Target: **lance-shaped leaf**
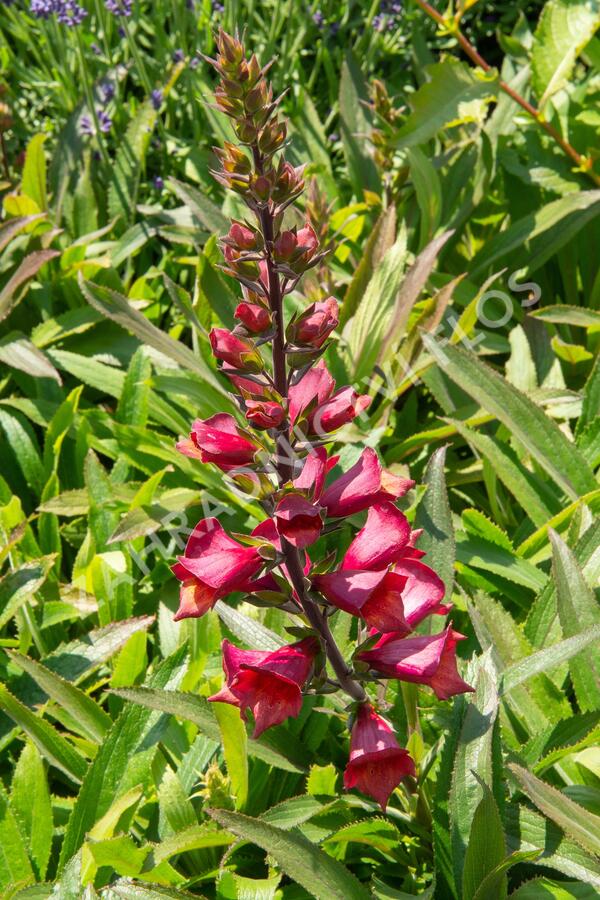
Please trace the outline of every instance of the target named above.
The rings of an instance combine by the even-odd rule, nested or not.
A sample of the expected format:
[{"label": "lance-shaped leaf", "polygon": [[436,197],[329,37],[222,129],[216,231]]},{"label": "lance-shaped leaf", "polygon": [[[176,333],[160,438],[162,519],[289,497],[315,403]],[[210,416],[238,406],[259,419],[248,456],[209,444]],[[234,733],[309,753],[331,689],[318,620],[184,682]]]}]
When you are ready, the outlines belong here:
[{"label": "lance-shaped leaf", "polygon": [[[598,631],[600,627],[600,609],[593,591],[587,582],[573,553],[556,532],[550,529],[550,536],[553,552],[553,572],[556,589],[558,614],[563,633],[567,638],[593,630]],[[582,711],[593,710],[600,708],[600,642],[582,650],[570,659],[569,669],[578,703]]]},{"label": "lance-shaped leaf", "polygon": [[548,0],[544,7],[535,32],[532,50],[532,83],[541,108],[549,97],[565,86],[571,75],[576,59],[580,52],[591,39],[600,25],[600,11],[596,0]]},{"label": "lance-shaped leaf", "polygon": [[556,823],[565,833],[593,855],[600,856],[600,817],[594,814],[559,791],[523,768],[515,764],[509,764],[509,768],[523,791],[537,808]]},{"label": "lance-shaped leaf", "polygon": [[507,382],[503,377],[472,354],[448,344],[443,346],[427,334],[422,337],[427,348],[443,371],[485,409],[497,417],[528,450],[539,465],[544,467],[562,489],[573,499],[598,487],[593,473],[573,443],[569,441],[556,423],[525,395]]},{"label": "lance-shaped leaf", "polygon": [[272,856],[287,875],[303,887],[318,900],[368,900],[371,894],[342,863],[332,858],[301,835],[294,832],[284,831],[265,822],[240,814],[224,810],[208,809],[207,813],[221,825],[241,838],[257,845]]}]

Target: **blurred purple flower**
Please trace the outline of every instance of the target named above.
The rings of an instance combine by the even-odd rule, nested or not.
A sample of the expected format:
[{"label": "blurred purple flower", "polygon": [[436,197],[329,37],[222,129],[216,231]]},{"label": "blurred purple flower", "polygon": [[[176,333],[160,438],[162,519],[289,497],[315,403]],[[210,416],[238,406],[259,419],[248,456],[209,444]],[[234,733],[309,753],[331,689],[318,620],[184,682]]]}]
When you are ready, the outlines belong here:
[{"label": "blurred purple flower", "polygon": [[132,14],[133,0],[105,0],[105,8],[112,14],[117,17],[130,17]]},{"label": "blurred purple flower", "polygon": [[212,5],[212,12],[215,14],[223,14],[225,10],[223,3],[218,0],[212,0],[211,7]]},{"label": "blurred purple flower", "polygon": [[172,57],[173,62],[178,63],[178,62],[182,62],[185,58],[185,54],[183,50],[179,48],[174,51]]},{"label": "blurred purple flower", "polygon": [[98,122],[100,129],[104,134],[110,131],[112,127],[112,120],[108,113],[104,110],[101,109],[97,110]]},{"label": "blurred purple flower", "polygon": [[324,18],[323,14],[319,9],[313,13],[312,18],[315,25],[320,28],[324,25]]},{"label": "blurred purple flower", "polygon": [[90,116],[86,115],[82,115],[79,121],[79,130],[80,134],[85,136],[94,134],[94,127]]},{"label": "blurred purple flower", "polygon": [[153,184],[154,188],[158,191],[162,191],[164,187],[164,181],[162,177],[158,175],[156,176],[155,176],[153,180]]},{"label": "blurred purple flower", "polygon": [[102,95],[103,103],[107,103],[114,98],[115,94],[115,86],[112,82],[106,81],[101,84],[100,88]]},{"label": "blurred purple flower", "polygon": [[336,36],[339,31],[341,26],[339,22],[336,21],[330,24],[330,32],[331,36]]},{"label": "blurred purple flower", "polygon": [[154,89],[151,94],[151,103],[153,108],[158,111],[162,105],[163,99],[163,91],[160,89]]},{"label": "blurred purple flower", "polygon": [[48,19],[51,15],[55,15],[59,23],[72,27],[81,24],[87,15],[87,11],[74,0],[30,0],[30,12],[35,18]]},{"label": "blurred purple flower", "polygon": [[93,42],[90,46],[91,46],[92,51],[95,55],[99,56],[103,53],[101,49],[97,43]]}]

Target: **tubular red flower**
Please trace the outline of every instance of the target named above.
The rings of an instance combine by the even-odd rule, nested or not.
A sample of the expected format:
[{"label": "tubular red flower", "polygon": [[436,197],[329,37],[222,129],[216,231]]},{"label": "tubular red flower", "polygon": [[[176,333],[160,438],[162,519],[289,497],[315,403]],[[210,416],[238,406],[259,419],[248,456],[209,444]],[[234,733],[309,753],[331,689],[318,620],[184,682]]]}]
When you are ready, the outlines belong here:
[{"label": "tubular red flower", "polygon": [[248,331],[255,333],[261,333],[267,330],[271,324],[271,316],[268,310],[260,305],[244,301],[237,305],[234,315],[241,321]]},{"label": "tubular red flower", "polygon": [[456,694],[474,691],[458,674],[456,658],[456,643],[466,638],[449,627],[440,633],[433,635],[419,635],[407,638],[393,633],[383,635],[373,648],[359,653],[357,658],[369,664],[371,668],[387,676],[410,682],[427,685],[433,689],[438,699],[445,700]]},{"label": "tubular red flower", "polygon": [[405,577],[406,584],[402,594],[405,618],[412,630],[424,619],[431,614],[444,615],[450,611],[452,604],[446,604],[442,603],[445,593],[445,584],[430,567],[412,558],[401,558],[394,566],[393,571]]},{"label": "tubular red flower", "polygon": [[404,514],[392,503],[388,501],[373,505],[369,510],[366,523],[349,546],[342,563],[342,569],[351,570],[367,569],[369,570],[385,568],[401,557],[410,537],[410,526]]},{"label": "tubular red flower", "polygon": [[297,345],[305,345],[315,348],[320,348],[338,324],[338,305],[334,297],[329,297],[324,301],[313,303],[289,326],[287,336],[289,341]]},{"label": "tubular red flower", "polygon": [[328,457],[327,452],[324,447],[318,447],[311,450],[303,462],[301,472],[293,481],[294,487],[299,490],[307,490],[313,499],[318,500],[321,496],[327,472],[337,463],[339,456]]},{"label": "tubular red flower", "polygon": [[385,570],[379,571],[355,571],[343,570],[313,577],[312,583],[331,603],[349,613],[363,618],[369,626],[380,632],[391,632],[407,634],[410,630],[404,615],[402,592],[406,583],[406,578]]},{"label": "tubular red flower", "polygon": [[176,446],[178,450],[186,455],[199,458],[206,463],[212,462],[223,471],[229,471],[237,467],[248,466],[253,460],[258,448],[241,430],[232,416],[221,412],[205,420],[198,419],[194,421],[189,440],[180,441]]},{"label": "tubular red flower", "polygon": [[404,495],[414,486],[415,482],[411,479],[398,477],[383,469],[376,452],[370,448],[365,448],[357,463],[325,489],[320,502],[327,510],[327,515],[333,517],[343,517],[355,514],[380,501],[395,499]]},{"label": "tubular red flower", "polygon": [[299,549],[306,547],[319,538],[323,523],[318,508],[301,494],[291,493],[283,497],[278,503],[275,509],[274,520],[278,533],[294,546]]},{"label": "tubular red flower", "polygon": [[227,535],[217,519],[209,518],[199,522],[188,539],[184,555],[178,557],[178,561],[172,568],[173,573],[182,583],[180,591],[180,604],[175,620],[191,617],[200,617],[215,605],[217,600],[236,590],[248,579],[257,573],[264,564],[256,548],[243,546]]},{"label": "tubular red flower", "polygon": [[248,708],[252,711],[255,723],[253,737],[257,739],[264,730],[299,714],[302,704],[301,690],[308,678],[320,645],[315,637],[309,637],[297,643],[283,647],[273,652],[241,650],[225,639],[222,644],[223,666],[227,683],[218,693],[208,698],[212,702],[225,702],[238,707],[245,721]]},{"label": "tubular red flower", "polygon": [[245,401],[246,409],[246,419],[256,427],[266,429],[274,428],[280,425],[285,417],[285,412],[281,404],[274,401],[258,401],[249,399]]},{"label": "tubular red flower", "polygon": [[309,416],[309,433],[317,435],[327,434],[351,422],[369,406],[372,399],[366,395],[360,395],[351,387],[346,387],[339,390],[325,402],[319,405],[315,411]]},{"label": "tubular red flower", "polygon": [[363,793],[374,798],[385,812],[391,793],[404,777],[416,775],[415,765],[408,752],[400,747],[389,723],[374,711],[370,704],[365,703],[359,708],[351,734],[350,758],[344,773],[344,785],[346,789],[357,788]]},{"label": "tubular red flower", "polygon": [[245,369],[253,372],[262,371],[262,360],[253,343],[241,339],[226,329],[220,328],[213,328],[209,335],[212,350],[215,357],[229,364],[238,369]]},{"label": "tubular red flower", "polygon": [[294,385],[290,386],[288,393],[289,403],[289,414],[291,423],[294,424],[307,409],[323,403],[331,397],[335,387],[335,382],[325,365],[324,361],[320,360],[315,366],[311,367],[301,379]]}]

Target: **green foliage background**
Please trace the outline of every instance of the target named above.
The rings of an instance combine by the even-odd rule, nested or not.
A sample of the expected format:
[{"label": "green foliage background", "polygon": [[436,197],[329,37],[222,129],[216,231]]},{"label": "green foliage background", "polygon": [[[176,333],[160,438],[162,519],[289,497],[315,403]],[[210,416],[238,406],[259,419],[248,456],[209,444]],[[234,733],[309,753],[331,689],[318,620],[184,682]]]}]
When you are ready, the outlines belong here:
[{"label": "green foliage background", "polygon": [[[585,900],[600,896],[600,361],[600,190],[588,172],[578,170],[552,137],[499,88],[499,78],[541,108],[542,115],[584,157],[595,163],[600,129],[600,9],[596,0],[551,0],[543,4],[463,3],[447,11],[495,68],[485,76],[461,55],[453,32],[440,30],[410,1],[399,14],[377,3],[226,0],[223,13],[203,2],[138,2],[131,19],[118,21],[97,1],[78,30],[34,18],[21,0],[0,6],[0,37],[3,217],[0,226],[0,680],[0,893],[5,898],[245,898],[251,900],[436,897],[445,900]],[[216,513],[230,531],[256,525],[259,508],[173,448],[193,417],[233,408],[209,351],[207,332],[214,325],[231,326],[237,287],[220,273],[216,238],[240,209],[210,178],[211,147],[229,137],[226,122],[206,104],[213,81],[198,52],[210,54],[216,25],[246,28],[246,44],[268,60],[290,122],[290,154],[318,184],[305,201],[331,255],[304,283],[307,297],[331,292],[342,302],[342,329],[326,360],[340,382],[355,382],[375,396],[368,416],[340,434],[341,466],[349,467],[365,446],[377,446],[388,466],[418,480],[404,508],[455,604],[451,619],[464,634],[462,667],[477,693],[441,705],[427,691],[388,684],[389,716],[419,765],[418,788],[396,791],[385,816],[367,799],[340,790],[347,743],[343,705],[334,698],[307,698],[302,715],[252,741],[234,710],[215,711],[204,699],[221,685],[220,640],[225,636],[251,648],[275,648],[288,637],[280,610],[251,608],[240,596],[200,620],[172,623],[178,587],[168,568],[197,519]],[[113,124],[99,139],[81,134],[81,117],[106,109]],[[340,646],[352,647],[353,623],[341,612],[333,621]],[[390,102],[371,103],[374,78],[385,84]],[[164,92],[159,111],[150,99],[157,88]]]}]

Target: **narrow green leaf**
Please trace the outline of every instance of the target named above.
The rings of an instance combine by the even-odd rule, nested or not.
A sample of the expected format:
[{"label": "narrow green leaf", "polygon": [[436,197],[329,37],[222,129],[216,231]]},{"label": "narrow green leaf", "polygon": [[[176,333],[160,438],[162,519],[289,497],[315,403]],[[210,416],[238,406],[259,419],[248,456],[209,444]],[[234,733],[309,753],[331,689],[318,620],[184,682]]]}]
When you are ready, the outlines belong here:
[{"label": "narrow green leaf", "polygon": [[167,180],[167,184],[190,210],[192,214],[208,232],[223,235],[228,231],[230,222],[216,205],[197,189],[170,176]]},{"label": "narrow green leaf", "polygon": [[54,557],[50,556],[41,559],[22,564],[17,571],[8,573],[0,582],[0,629],[4,628],[24,602],[34,595],[44,583],[54,561]]},{"label": "narrow green leaf", "polygon": [[13,773],[10,795],[10,803],[28,844],[28,851],[35,870],[37,879],[42,881],[45,876],[50,858],[53,836],[53,814],[49,788],[45,769],[41,755],[33,742],[28,741],[21,752]]},{"label": "narrow green leaf", "polygon": [[235,799],[236,809],[244,810],[248,796],[248,766],[247,733],[238,709],[228,704],[222,703],[214,703],[214,711],[220,730],[227,770],[231,783],[232,792]]},{"label": "narrow green leaf", "polygon": [[600,640],[600,625],[597,624],[586,630],[535,653],[507,668],[503,673],[501,685],[501,694],[506,693],[540,672],[545,672],[554,668],[578,655],[592,644]]},{"label": "narrow green leaf", "polygon": [[401,148],[424,144],[444,128],[473,120],[473,104],[491,102],[497,94],[497,80],[452,58],[448,58],[443,62],[427,66],[426,71],[427,81],[410,97],[411,113],[396,134],[397,145]]},{"label": "narrow green leaf", "polygon": [[2,783],[0,783],[0,889],[5,897],[8,888],[21,883],[26,883],[34,880],[34,875],[18,824]]},{"label": "narrow green leaf", "polygon": [[[481,895],[486,896],[480,893],[485,881],[504,860],[506,851],[502,822],[498,808],[490,789],[482,783],[483,796],[474,814],[464,859],[462,900],[473,900]],[[507,894],[507,878],[502,872],[495,881],[495,889],[494,900],[504,900]]]},{"label": "narrow green leaf", "polygon": [[366,900],[371,894],[344,865],[333,859],[301,835],[294,832],[287,832],[259,820],[237,813],[225,810],[209,809],[207,813],[222,826],[240,837],[257,845],[274,857],[286,874],[319,900]]},{"label": "narrow green leaf", "polygon": [[595,815],[570,799],[567,796],[523,768],[515,764],[509,764],[509,768],[523,791],[537,808],[560,827],[565,833],[591,853],[600,856],[600,816]]},{"label": "narrow green leaf", "polygon": [[80,753],[47,722],[36,715],[13,696],[4,686],[0,684],[0,707],[31,739],[48,762],[66,774],[69,778],[77,783],[81,783],[87,768],[87,762]]},{"label": "narrow green leaf", "polygon": [[446,598],[451,598],[454,582],[454,565],[456,549],[454,532],[450,507],[449,506],[444,472],[446,455],[446,447],[441,447],[433,453],[428,463],[424,478],[427,489],[418,506],[415,519],[415,528],[424,528],[418,547],[427,553],[431,565],[442,579],[446,587]]},{"label": "narrow green leaf", "polygon": [[531,56],[532,66],[532,84],[538,98],[538,104],[541,108],[546,100],[566,85],[570,77],[577,57],[585,45],[589,42],[600,25],[600,7],[595,0],[549,0],[544,6],[535,31]]},{"label": "narrow green leaf", "polygon": [[7,651],[11,660],[18,666],[30,675],[44,692],[75,719],[83,734],[93,741],[100,743],[113,723],[110,716],[91,698],[81,690],[62,678],[40,663],[19,653]]},{"label": "narrow green leaf", "polygon": [[424,342],[442,370],[486,410],[497,417],[529,451],[538,464],[546,468],[559,486],[573,499],[598,487],[595,478],[574,444],[570,442],[555,422],[528,398],[475,356],[451,345],[442,346],[429,335],[423,335]]},{"label": "narrow green leaf", "polygon": [[45,211],[47,207],[46,180],[46,163],[43,146],[48,135],[39,132],[27,144],[21,184],[21,192],[34,200],[40,210]]},{"label": "narrow green leaf", "polygon": [[[587,582],[573,553],[554,530],[549,531],[553,554],[553,574],[556,587],[557,607],[562,631],[567,638],[585,634],[587,632],[600,630],[600,609],[593,591]],[[579,707],[583,711],[599,709],[600,705],[600,642],[594,646],[585,648],[570,658],[569,669]]]}]

